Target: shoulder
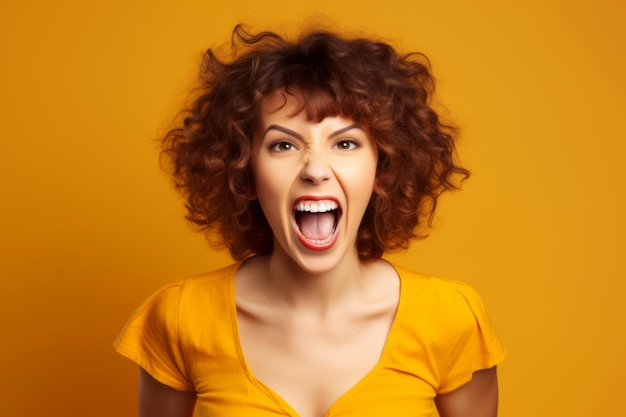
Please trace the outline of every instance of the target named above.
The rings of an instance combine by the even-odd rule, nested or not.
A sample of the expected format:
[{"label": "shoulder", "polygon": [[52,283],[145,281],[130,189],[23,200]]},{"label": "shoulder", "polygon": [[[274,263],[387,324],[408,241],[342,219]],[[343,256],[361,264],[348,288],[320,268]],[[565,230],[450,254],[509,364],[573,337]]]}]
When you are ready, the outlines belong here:
[{"label": "shoulder", "polygon": [[418,323],[429,322],[429,326],[444,340],[453,335],[458,336],[467,331],[473,331],[477,325],[482,323],[486,325],[489,323],[483,301],[477,291],[469,285],[461,281],[436,277],[414,272],[408,269],[393,265],[401,279],[402,296],[407,315],[411,321]]},{"label": "shoulder", "polygon": [[234,277],[237,270],[238,264],[232,265],[207,273],[191,277],[177,279],[163,286],[152,294],[136,309],[134,317],[143,317],[147,320],[158,320],[177,321],[181,313],[192,311],[200,306],[211,306],[214,300],[224,299],[230,290],[229,284]]},{"label": "shoulder", "polygon": [[219,306],[230,301],[234,296],[233,287],[234,279],[240,264],[236,263],[225,267],[206,273],[177,280],[164,288],[170,292],[172,297],[178,297],[181,311],[186,312],[198,310],[203,310],[207,308],[220,308]]},{"label": "shoulder", "polygon": [[404,341],[417,356],[428,358],[427,362],[432,363],[433,383],[439,393],[450,392],[470,380],[473,373],[478,370],[491,368],[503,360],[506,353],[488,317],[481,297],[470,285],[456,280],[444,279],[416,273],[400,267],[395,267],[401,279],[403,308],[402,319]]},{"label": "shoulder", "polygon": [[416,272],[397,265],[393,265],[400,278],[404,290],[410,293],[410,296],[423,298],[437,304],[458,303],[465,304],[479,302],[481,297],[471,286],[464,282],[457,280],[442,278]]},{"label": "shoulder", "polygon": [[192,291],[210,288],[216,288],[228,286],[233,282],[241,263],[233,263],[233,264],[208,272],[175,281],[173,284],[179,283],[184,291]]}]

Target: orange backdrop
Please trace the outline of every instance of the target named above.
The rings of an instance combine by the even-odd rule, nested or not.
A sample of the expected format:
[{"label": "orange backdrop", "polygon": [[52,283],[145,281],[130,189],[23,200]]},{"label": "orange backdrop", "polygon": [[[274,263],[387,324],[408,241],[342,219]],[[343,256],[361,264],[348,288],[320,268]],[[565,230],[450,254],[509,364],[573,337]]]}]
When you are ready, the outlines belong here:
[{"label": "orange backdrop", "polygon": [[280,0],[232,2],[108,0],[38,0],[0,4],[0,105],[1,139],[0,294],[0,416],[129,416],[134,415],[137,367],[113,352],[111,344],[131,311],[153,290],[176,277],[199,273],[229,263],[226,255],[209,251],[201,236],[191,234],[182,218],[181,202],[158,167],[154,139],[174,115],[196,73],[199,56],[206,47],[226,41],[234,24],[245,21],[254,29],[274,28],[321,12],[340,27],[376,33],[429,56],[440,81],[440,97],[463,128],[462,159],[475,173],[462,192],[446,197],[431,237],[392,259],[413,269],[468,281],[480,291],[510,355],[501,367],[501,417],[620,415],[623,411],[623,376],[626,372],[624,234],[624,157],[626,150],[623,122],[625,89],[625,5],[619,0],[578,1],[530,0],[522,2],[389,0],[382,2],[324,0],[297,2]]}]

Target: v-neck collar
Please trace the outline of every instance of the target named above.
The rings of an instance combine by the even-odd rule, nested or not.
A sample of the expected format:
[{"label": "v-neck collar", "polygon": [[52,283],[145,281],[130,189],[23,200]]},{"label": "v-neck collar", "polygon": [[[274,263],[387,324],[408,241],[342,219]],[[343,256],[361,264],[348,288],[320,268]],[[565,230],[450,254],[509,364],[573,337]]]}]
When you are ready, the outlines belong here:
[{"label": "v-neck collar", "polygon": [[[387,362],[393,348],[403,315],[404,307],[406,303],[405,299],[407,292],[404,287],[405,283],[402,278],[402,274],[394,264],[384,261],[389,263],[398,277],[399,281],[399,294],[396,312],[379,359],[375,365],[354,385],[341,395],[331,404],[322,417],[328,416],[354,395],[373,378],[384,366]],[[257,379],[247,362],[244,355],[240,337],[237,313],[235,282],[235,277],[242,263],[237,263],[232,269],[229,275],[229,312],[233,329],[234,343],[236,349],[239,362],[252,385],[272,399],[280,409],[291,417],[299,417],[299,414],[293,409],[291,405],[269,386]]]}]

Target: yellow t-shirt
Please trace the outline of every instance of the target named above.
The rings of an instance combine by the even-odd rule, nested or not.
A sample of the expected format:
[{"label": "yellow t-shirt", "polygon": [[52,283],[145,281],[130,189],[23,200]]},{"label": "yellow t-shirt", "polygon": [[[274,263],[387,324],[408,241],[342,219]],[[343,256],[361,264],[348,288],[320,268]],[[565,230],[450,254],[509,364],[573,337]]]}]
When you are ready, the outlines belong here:
[{"label": "yellow t-shirt", "polygon": [[[256,378],[246,363],[239,341],[235,300],[234,279],[239,263],[205,275],[177,281],[159,290],[136,310],[115,342],[115,350],[135,362],[160,382],[178,390],[196,390],[198,415],[202,417],[226,416],[243,417],[297,416],[296,412],[278,395]],[[504,358],[505,352],[488,319],[481,300],[475,291],[463,283],[425,276],[394,266],[400,278],[400,298],[396,314],[380,359],[375,367],[331,406],[325,416],[346,417],[390,416],[399,417],[430,417],[434,409],[434,396],[453,391],[470,380],[473,372],[495,366]]]}]

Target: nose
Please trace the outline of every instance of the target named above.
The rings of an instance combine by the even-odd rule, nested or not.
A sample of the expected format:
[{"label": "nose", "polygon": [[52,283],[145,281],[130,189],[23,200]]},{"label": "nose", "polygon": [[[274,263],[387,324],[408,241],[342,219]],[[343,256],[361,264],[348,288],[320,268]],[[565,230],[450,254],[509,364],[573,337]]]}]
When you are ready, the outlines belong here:
[{"label": "nose", "polygon": [[320,155],[307,154],[305,158],[304,165],[301,172],[301,179],[314,185],[322,184],[331,178],[332,174],[332,171],[330,167],[323,159]]}]

